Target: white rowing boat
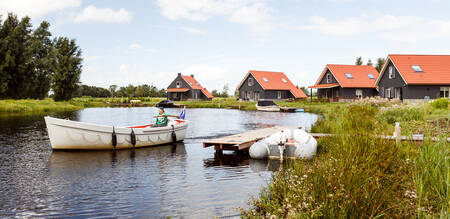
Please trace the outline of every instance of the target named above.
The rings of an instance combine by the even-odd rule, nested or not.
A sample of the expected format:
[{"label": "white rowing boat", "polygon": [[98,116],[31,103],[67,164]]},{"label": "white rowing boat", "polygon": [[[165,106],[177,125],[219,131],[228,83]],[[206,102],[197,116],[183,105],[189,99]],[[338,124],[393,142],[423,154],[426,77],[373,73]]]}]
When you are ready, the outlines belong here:
[{"label": "white rowing boat", "polygon": [[95,150],[114,149],[122,149],[165,144],[173,142],[183,141],[185,137],[188,124],[186,120],[170,118],[167,126],[163,127],[153,127],[149,125],[129,127],[117,127],[102,125],[87,123],[55,118],[46,116],[45,120],[52,148],[57,149]]},{"label": "white rowing boat", "polygon": [[258,101],[257,105],[256,103],[256,108],[258,111],[273,112],[279,112],[281,108],[272,101],[268,100],[264,100],[262,101]]}]

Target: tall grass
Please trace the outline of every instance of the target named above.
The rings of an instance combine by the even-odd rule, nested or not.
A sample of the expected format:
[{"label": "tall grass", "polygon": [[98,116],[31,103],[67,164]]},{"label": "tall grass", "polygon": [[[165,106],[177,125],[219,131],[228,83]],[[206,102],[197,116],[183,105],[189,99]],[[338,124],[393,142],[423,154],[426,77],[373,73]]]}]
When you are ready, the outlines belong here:
[{"label": "tall grass", "polygon": [[411,166],[406,162],[405,155],[395,143],[375,137],[371,134],[376,124],[374,117],[376,109],[372,107],[354,105],[340,111],[339,115],[342,119],[329,128],[340,135],[319,139],[319,156],[312,161],[296,161],[291,168],[285,168],[273,177],[273,181],[270,186],[263,190],[259,198],[251,201],[253,209],[243,211],[244,216],[249,217],[276,215],[280,217],[319,217],[332,218],[337,217],[364,218],[381,216],[386,217],[401,217],[414,215],[415,204],[403,194],[414,188],[411,176]]}]

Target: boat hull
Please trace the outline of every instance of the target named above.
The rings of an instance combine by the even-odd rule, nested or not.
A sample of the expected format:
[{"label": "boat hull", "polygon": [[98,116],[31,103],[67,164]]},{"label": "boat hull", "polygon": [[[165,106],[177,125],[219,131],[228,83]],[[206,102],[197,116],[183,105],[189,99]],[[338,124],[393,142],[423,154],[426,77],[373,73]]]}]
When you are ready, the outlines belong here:
[{"label": "boat hull", "polygon": [[256,105],[256,109],[259,111],[270,112],[280,112],[281,108],[280,110],[280,107],[276,106],[260,106]]},{"label": "boat hull", "polygon": [[[46,116],[45,120],[47,127],[51,145],[53,149],[76,150],[97,150],[120,149],[125,149],[142,147],[165,144],[184,140],[186,133],[188,122],[184,120],[172,121],[165,127],[150,128],[152,127],[139,128],[123,127],[116,127],[93,124],[60,119],[50,117]],[[116,136],[117,142],[115,148],[113,145],[113,130]],[[134,146],[132,143],[132,132],[133,130],[136,141]],[[175,139],[173,138],[172,133],[175,133]]]}]

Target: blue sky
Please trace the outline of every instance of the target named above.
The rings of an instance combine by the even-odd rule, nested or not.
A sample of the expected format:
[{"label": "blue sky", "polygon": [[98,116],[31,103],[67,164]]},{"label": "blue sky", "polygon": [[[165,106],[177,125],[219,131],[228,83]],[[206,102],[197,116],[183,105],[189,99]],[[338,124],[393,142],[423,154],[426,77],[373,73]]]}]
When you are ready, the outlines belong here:
[{"label": "blue sky", "polygon": [[107,87],[111,84],[123,86],[129,84],[153,84],[159,87],[167,87],[177,73],[194,74],[201,84],[210,90],[221,90],[226,83],[233,91],[248,70],[283,71],[297,86],[313,85],[326,64],[353,64],[356,57],[361,56],[374,62],[377,57],[386,57],[389,53],[434,54],[450,54],[450,16],[448,12],[450,1],[438,0],[407,1],[377,0],[177,0],[138,0],[126,1],[86,0],[0,0],[0,14],[5,15],[7,11],[12,11],[22,16],[29,14],[35,27],[43,20],[50,21],[53,35],[75,38],[82,49],[84,59],[81,80],[83,84]]}]

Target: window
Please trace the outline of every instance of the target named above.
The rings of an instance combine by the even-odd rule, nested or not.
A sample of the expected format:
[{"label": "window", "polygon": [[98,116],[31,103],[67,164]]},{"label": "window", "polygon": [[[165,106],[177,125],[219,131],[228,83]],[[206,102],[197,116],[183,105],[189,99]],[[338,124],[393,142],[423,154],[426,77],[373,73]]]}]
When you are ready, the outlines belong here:
[{"label": "window", "polygon": [[398,88],[394,88],[394,98],[399,99],[401,99],[401,88],[397,87]]},{"label": "window", "polygon": [[391,79],[395,78],[395,74],[393,66],[389,66],[389,79]]},{"label": "window", "polygon": [[282,82],[286,84],[287,84],[287,80],[283,78],[282,77]]},{"label": "window", "polygon": [[331,75],[329,74],[327,74],[326,80],[327,78],[327,83],[331,83],[332,79],[331,80]]},{"label": "window", "polygon": [[282,97],[281,92],[282,91],[278,91],[277,94],[277,98],[280,99],[281,99],[281,95]]},{"label": "window", "polygon": [[248,81],[248,86],[253,86],[254,83],[253,78],[249,78]]},{"label": "window", "polygon": [[339,96],[339,90],[335,90],[335,95],[337,99]]},{"label": "window", "polygon": [[267,78],[263,77],[264,82],[268,83],[269,82]]},{"label": "window", "polygon": [[349,73],[345,73],[346,77],[349,79],[353,79],[353,76]]},{"label": "window", "polygon": [[180,88],[181,86],[181,82],[180,81],[176,81],[176,88]]},{"label": "window", "polygon": [[375,79],[376,78],[372,75],[374,74],[368,73],[368,77],[371,79]]},{"label": "window", "polygon": [[411,65],[412,69],[416,72],[423,72],[420,66],[416,65]]},{"label": "window", "polygon": [[362,98],[363,96],[363,94],[362,89],[356,89],[356,97],[358,98]]},{"label": "window", "polygon": [[173,98],[177,98],[178,97],[178,93],[176,92],[173,93]]},{"label": "window", "polygon": [[449,98],[450,92],[450,87],[441,87],[440,90],[440,97],[443,98]]},{"label": "window", "polygon": [[391,89],[390,88],[386,88],[385,91],[385,96],[383,97],[388,98],[392,97],[391,96],[391,91],[390,93]]},{"label": "window", "polygon": [[249,91],[247,91],[247,99],[250,99],[251,97],[251,92]]}]

